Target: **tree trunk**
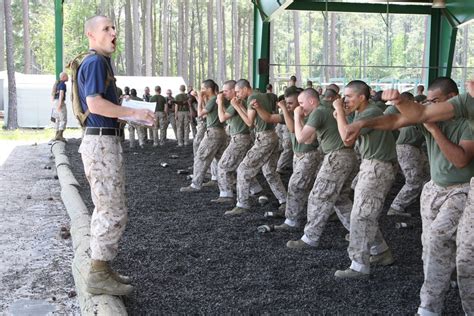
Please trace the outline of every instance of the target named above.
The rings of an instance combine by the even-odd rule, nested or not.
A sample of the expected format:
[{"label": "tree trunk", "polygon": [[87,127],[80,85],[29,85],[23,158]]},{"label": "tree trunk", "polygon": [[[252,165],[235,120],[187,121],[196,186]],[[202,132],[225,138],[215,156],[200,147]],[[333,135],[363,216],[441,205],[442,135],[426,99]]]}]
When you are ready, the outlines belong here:
[{"label": "tree trunk", "polygon": [[[330,16],[331,16],[330,36],[330,40],[329,63],[334,66],[337,62],[337,55],[336,51],[337,51],[336,39],[337,31],[336,33],[337,14],[331,12]],[[336,67],[332,66],[330,68],[330,76],[332,77],[336,77]]]},{"label": "tree trunk", "polygon": [[138,76],[142,75],[141,45],[140,30],[140,11],[139,0],[132,0],[133,27],[133,38],[134,70],[134,75]]},{"label": "tree trunk", "polygon": [[225,67],[224,34],[222,16],[222,0],[216,0],[216,5],[217,27],[217,66],[218,69],[216,81],[220,87],[225,79],[224,69]]},{"label": "tree trunk", "polygon": [[207,77],[210,78],[215,78],[215,71],[214,50],[214,43],[213,22],[213,0],[209,0],[208,5],[207,18],[208,40],[208,72]]},{"label": "tree trunk", "polygon": [[195,37],[195,11],[192,7],[192,2],[191,4],[191,22],[189,32],[190,30],[190,37],[189,58],[189,63],[188,61],[189,71],[188,86],[190,85],[194,87],[195,85],[196,70],[195,51],[196,44]]},{"label": "tree trunk", "polygon": [[23,33],[24,55],[24,74],[28,74],[32,73],[32,68],[31,45],[30,31],[29,16],[29,0],[23,0]]},{"label": "tree trunk", "polygon": [[203,30],[202,17],[202,12],[200,8],[198,0],[194,0],[195,8],[197,16],[198,22],[199,32],[199,57],[200,61],[199,66],[199,74],[198,79],[202,80],[204,76],[204,64],[205,60],[204,55],[205,57],[204,46],[204,39],[203,32],[200,30]]},{"label": "tree trunk", "polygon": [[189,74],[189,67],[190,63],[189,54],[190,47],[189,46],[188,35],[192,34],[194,33],[190,32],[189,25],[189,0],[185,0],[183,6],[184,24],[184,28],[182,46],[182,51],[183,49],[182,56],[183,57],[182,66],[183,76],[185,81],[188,86],[189,84],[190,77]]},{"label": "tree trunk", "polygon": [[[241,53],[241,77],[243,78],[247,78],[249,81],[249,73],[247,72],[248,68],[245,63],[247,60],[247,64],[252,57],[252,53],[253,52],[249,51],[246,52],[245,46],[248,50],[248,37],[250,36],[250,16],[248,12],[245,12],[245,19],[243,16],[242,23],[243,21],[242,26],[243,32],[242,41],[241,48],[242,46]],[[244,25],[248,25],[247,29]]]},{"label": "tree trunk", "polygon": [[[4,71],[5,69],[5,21],[4,10],[0,10],[0,71]],[[0,0],[0,7],[4,9],[4,0]]]},{"label": "tree trunk", "polygon": [[134,66],[134,59],[133,40],[132,24],[131,7],[130,0],[126,0],[125,3],[125,48],[126,70],[126,74],[130,76],[135,75]]},{"label": "tree trunk", "polygon": [[156,48],[157,36],[157,21],[156,10],[156,6],[155,2],[152,2],[152,26],[151,33],[152,41],[151,45],[152,55],[152,74],[154,77],[157,73],[157,52]]},{"label": "tree trunk", "polygon": [[152,24],[153,26],[152,19],[152,0],[146,0],[145,9],[145,30],[144,35],[145,41],[145,76],[152,76]]},{"label": "tree trunk", "polygon": [[[308,26],[307,30],[308,34],[308,64],[312,65],[313,64],[314,64],[313,58],[312,47],[313,43],[312,42],[312,16],[311,12],[308,12]],[[314,66],[309,66],[308,73],[308,77],[312,79],[313,75]]]},{"label": "tree trunk", "polygon": [[[325,13],[323,13],[324,22],[323,39],[323,43],[322,47],[323,51],[323,63],[324,65],[328,65],[329,63],[329,25],[328,27],[329,21],[329,15]],[[328,82],[329,80],[330,75],[329,71],[329,67],[327,66],[323,66],[322,69],[322,75],[321,73],[323,83],[324,82]]]},{"label": "tree trunk", "polygon": [[6,35],[6,51],[8,83],[8,112],[7,129],[12,130],[18,128],[17,111],[17,100],[16,89],[15,74],[14,55],[13,22],[12,16],[11,5],[11,0],[4,0],[5,27]]},{"label": "tree trunk", "polygon": [[169,74],[169,32],[168,22],[169,20],[168,10],[169,5],[168,0],[164,0],[163,3],[162,14],[163,16],[162,21],[163,19],[162,30],[161,28],[162,34],[163,42],[162,49],[163,53],[162,54],[163,66],[162,73],[163,71],[163,76],[168,76]]},{"label": "tree trunk", "polygon": [[102,15],[106,15],[107,14],[106,1],[107,0],[100,0],[100,5],[98,9],[100,9],[97,11],[99,11],[98,13]]},{"label": "tree trunk", "polygon": [[298,81],[299,80],[302,85],[301,65],[300,67],[301,62],[300,55],[300,39],[299,28],[300,22],[299,15],[299,11],[293,11],[294,33],[294,40],[295,62],[296,66],[295,70],[295,74]]},{"label": "tree trunk", "polygon": [[234,64],[235,72],[236,73],[231,76],[237,80],[241,78],[242,77],[241,70],[241,57],[240,53],[241,49],[241,37],[242,31],[241,33],[242,28],[241,17],[239,14],[239,7],[240,6],[236,5],[235,11],[235,22],[236,26],[235,28],[233,27],[235,33],[234,34],[235,38],[234,39],[235,43],[234,52]]},{"label": "tree trunk", "polygon": [[184,48],[183,43],[184,43],[183,39],[183,35],[185,31],[184,24],[184,5],[183,1],[178,1],[178,23],[177,30],[178,28],[177,35],[177,75],[180,76],[184,77],[183,72],[183,67],[184,63],[183,56]]},{"label": "tree trunk", "polygon": [[[272,63],[274,62],[274,52],[273,48],[274,46],[272,45],[274,38],[274,30],[275,22],[273,21],[271,22],[270,23],[270,34],[269,41],[270,45],[269,54],[269,62]],[[275,80],[274,75],[274,67],[269,67],[269,83],[273,84]]]},{"label": "tree trunk", "polygon": [[[253,79],[253,61],[255,57],[253,54],[253,35],[252,37],[253,31],[253,20],[250,18],[251,14],[250,15],[249,13],[248,33],[247,42],[248,40],[247,46],[248,44],[248,57],[247,61],[248,75],[248,80],[252,85]],[[251,9],[250,12],[251,13]]]}]

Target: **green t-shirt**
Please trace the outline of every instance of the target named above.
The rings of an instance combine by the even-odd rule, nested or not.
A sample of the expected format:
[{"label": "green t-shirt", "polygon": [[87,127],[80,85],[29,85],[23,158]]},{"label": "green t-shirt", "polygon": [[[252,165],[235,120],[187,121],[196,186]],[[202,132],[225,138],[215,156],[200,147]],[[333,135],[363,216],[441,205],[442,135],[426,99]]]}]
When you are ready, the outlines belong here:
[{"label": "green t-shirt", "polygon": [[378,101],[373,103],[383,111],[385,111],[387,109],[387,105],[382,101]]},{"label": "green t-shirt", "polygon": [[455,118],[464,118],[468,119],[471,129],[474,130],[474,98],[469,95],[468,93],[464,93],[454,97],[447,101],[452,104],[454,108]]},{"label": "green t-shirt", "polygon": [[[293,152],[303,153],[310,152],[316,150],[317,150],[318,146],[319,146],[318,139],[315,137],[313,142],[310,144],[300,143],[297,141],[295,133],[293,133],[289,132],[290,138],[291,139]],[[285,124],[286,126],[286,122],[283,114],[280,114],[280,120],[281,124]],[[304,117],[304,123],[306,124],[308,117]],[[290,115],[294,118],[294,113],[290,111]]]},{"label": "green t-shirt", "polygon": [[[440,149],[434,138],[428,130],[421,123],[418,126],[425,137],[427,146],[427,151],[429,160],[431,177],[434,182],[439,185],[444,187],[469,182],[472,176],[474,176],[474,159],[465,168],[459,169],[455,167],[452,163],[448,161]],[[437,123],[443,133],[449,140],[455,144],[459,144],[461,140],[474,140],[474,137],[467,119],[463,118],[451,120]]]},{"label": "green t-shirt", "polygon": [[322,105],[320,105],[310,113],[306,122],[306,125],[313,127],[316,131],[320,145],[324,154],[330,153],[331,152],[345,147],[338,130],[337,122],[333,115],[334,110],[330,107]]},{"label": "green t-shirt", "polygon": [[226,109],[226,113],[231,114],[231,118],[227,120],[227,121],[229,125],[230,133],[231,135],[244,134],[249,134],[250,130],[246,123],[244,122],[238,113],[235,109],[230,103],[229,105]]},{"label": "green t-shirt", "polygon": [[[375,159],[382,161],[395,161],[397,157],[396,155],[395,142],[393,135],[391,131],[384,131],[367,128],[361,129],[360,135],[357,140],[359,149],[362,159],[366,159],[370,160]],[[370,103],[365,110],[361,112],[356,112],[354,118],[354,122],[361,120],[365,120],[383,115],[382,110],[373,103]]]},{"label": "green t-shirt", "polygon": [[[249,109],[253,109],[251,105],[250,105],[252,100],[256,99],[260,106],[264,108],[267,112],[272,113],[273,113],[273,109],[269,99],[267,95],[259,92],[254,92],[248,97],[247,102],[247,108]],[[255,132],[261,132],[275,129],[274,125],[275,124],[267,123],[260,118],[257,113],[255,121]]]},{"label": "green t-shirt", "polygon": [[175,100],[177,108],[177,111],[189,111],[189,106],[187,101],[188,99],[188,97],[186,93],[181,93],[175,96]]},{"label": "green t-shirt", "polygon": [[206,104],[205,109],[207,112],[206,120],[206,124],[207,128],[213,128],[217,127],[219,128],[223,128],[224,124],[219,121],[218,112],[218,106],[216,100],[217,100],[217,96],[213,96]]},{"label": "green t-shirt", "polygon": [[[420,149],[425,139],[423,135],[420,131],[420,129],[415,126],[408,126],[406,127],[400,128],[398,133],[394,134],[395,139],[396,137],[396,144],[401,145],[405,144],[414,146]],[[384,114],[400,114],[399,110],[395,106],[391,105],[385,110]]]},{"label": "green t-shirt", "polygon": [[[313,151],[317,150],[317,149],[319,145],[317,137],[314,137],[314,141],[310,144],[300,143],[297,141],[295,133],[290,133],[290,139],[291,137],[293,151],[299,153],[304,153]],[[308,120],[309,116],[304,118],[304,123],[306,124]]]},{"label": "green t-shirt", "polygon": [[155,108],[155,112],[164,112],[166,103],[166,98],[161,95],[153,95],[150,99],[149,103],[150,102],[155,102],[156,104]]}]

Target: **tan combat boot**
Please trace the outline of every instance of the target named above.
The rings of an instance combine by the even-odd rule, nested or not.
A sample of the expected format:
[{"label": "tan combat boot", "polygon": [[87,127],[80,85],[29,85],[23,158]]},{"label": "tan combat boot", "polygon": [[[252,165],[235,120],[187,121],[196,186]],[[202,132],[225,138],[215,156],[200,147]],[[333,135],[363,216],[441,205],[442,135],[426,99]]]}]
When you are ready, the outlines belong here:
[{"label": "tan combat boot", "polygon": [[56,141],[60,140],[59,136],[60,138],[60,132],[61,131],[57,130],[54,137],[53,138],[54,141]]},{"label": "tan combat boot", "polygon": [[56,139],[57,140],[61,141],[66,142],[66,140],[63,136],[63,134],[64,130],[60,130],[57,132]]},{"label": "tan combat boot", "polygon": [[117,281],[115,276],[113,272],[106,261],[91,260],[91,267],[86,282],[87,287],[86,291],[92,294],[123,295],[129,295],[133,290],[133,286],[126,284]]},{"label": "tan combat boot", "polygon": [[119,273],[115,271],[111,268],[109,266],[110,272],[111,274],[113,279],[114,279],[118,282],[125,284],[131,284],[132,282],[131,278],[127,276],[119,274]]}]

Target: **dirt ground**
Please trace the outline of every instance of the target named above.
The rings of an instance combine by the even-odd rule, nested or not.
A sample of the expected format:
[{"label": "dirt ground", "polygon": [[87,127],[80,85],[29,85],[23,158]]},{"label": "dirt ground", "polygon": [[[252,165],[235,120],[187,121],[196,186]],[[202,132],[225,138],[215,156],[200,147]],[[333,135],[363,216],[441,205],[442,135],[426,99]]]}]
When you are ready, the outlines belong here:
[{"label": "dirt ground", "polygon": [[[176,148],[176,141],[169,141],[164,147],[152,148],[149,143],[145,149],[128,149],[128,141],[124,143],[127,182],[126,186],[129,210],[129,223],[122,240],[120,252],[114,263],[115,268],[133,277],[136,290],[125,302],[130,315],[155,314],[218,314],[229,313],[264,314],[415,314],[419,303],[419,291],[423,281],[421,254],[419,205],[413,205],[409,210],[414,216],[410,219],[381,216],[381,229],[396,258],[394,265],[387,267],[374,267],[370,279],[363,281],[340,281],[333,279],[335,270],[349,267],[350,262],[346,249],[348,244],[344,238],[346,231],[338,221],[328,223],[319,248],[301,251],[288,250],[285,245],[288,240],[301,238],[302,232],[258,234],[256,227],[265,223],[278,224],[282,220],[266,220],[262,213],[275,209],[277,202],[260,176],[270,203],[262,207],[256,206],[250,214],[236,217],[224,217],[223,212],[234,206],[213,205],[209,200],[218,196],[218,188],[204,188],[200,193],[180,193],[178,188],[190,184],[185,175],[177,174],[177,170],[192,166],[192,147]],[[87,205],[93,209],[78,150],[79,141],[70,140],[67,149],[76,177],[85,189],[82,193]],[[445,304],[445,314],[454,315],[463,314],[457,290],[451,289],[448,293]],[[402,179],[400,175],[386,202],[385,211],[401,186]],[[411,227],[407,229],[396,229],[395,224],[401,221],[407,222]],[[163,162],[169,163],[165,169],[159,165]],[[179,155],[178,159],[172,159],[171,155]]]},{"label": "dirt ground", "polygon": [[1,202],[0,213],[2,220],[0,228],[0,315],[79,315],[80,311],[75,293],[74,284],[71,271],[71,265],[73,254],[71,240],[60,237],[61,227],[69,228],[69,219],[60,198],[60,186],[55,173],[54,162],[51,158],[50,150],[48,144],[36,144],[21,142],[2,141],[0,145],[1,149],[0,186],[0,196]]}]

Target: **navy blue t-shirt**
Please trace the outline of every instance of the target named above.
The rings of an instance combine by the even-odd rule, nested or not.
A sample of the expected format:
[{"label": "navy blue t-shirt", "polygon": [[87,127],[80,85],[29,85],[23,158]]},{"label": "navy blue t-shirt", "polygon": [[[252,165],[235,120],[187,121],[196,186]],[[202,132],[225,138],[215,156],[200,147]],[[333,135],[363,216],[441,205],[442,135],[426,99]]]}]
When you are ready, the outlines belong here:
[{"label": "navy blue t-shirt", "polygon": [[65,100],[66,96],[66,86],[65,82],[61,81],[60,80],[56,87],[56,91],[55,94],[54,99],[59,99],[60,91],[64,91],[64,96],[63,100]]},{"label": "navy blue t-shirt", "polygon": [[[79,95],[82,107],[85,112],[88,108],[86,101],[86,97],[90,96],[101,95],[104,99],[108,100],[117,105],[118,105],[118,99],[115,82],[110,82],[107,88],[107,90],[105,85],[107,76],[107,67],[110,67],[110,58],[97,55],[90,55],[83,61],[78,71],[78,81]],[[87,117],[85,124],[88,127],[101,127],[118,128],[119,126],[116,118],[111,118],[91,113]]]}]

